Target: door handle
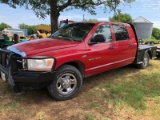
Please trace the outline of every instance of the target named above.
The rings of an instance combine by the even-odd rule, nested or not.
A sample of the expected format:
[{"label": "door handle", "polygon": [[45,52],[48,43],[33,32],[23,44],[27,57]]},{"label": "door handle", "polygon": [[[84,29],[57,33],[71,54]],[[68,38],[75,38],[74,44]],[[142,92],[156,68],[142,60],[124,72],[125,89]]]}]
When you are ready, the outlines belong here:
[{"label": "door handle", "polygon": [[107,49],[112,50],[116,47],[112,46],[111,46]]},{"label": "door handle", "polygon": [[130,43],[128,45],[131,47],[134,45]]}]

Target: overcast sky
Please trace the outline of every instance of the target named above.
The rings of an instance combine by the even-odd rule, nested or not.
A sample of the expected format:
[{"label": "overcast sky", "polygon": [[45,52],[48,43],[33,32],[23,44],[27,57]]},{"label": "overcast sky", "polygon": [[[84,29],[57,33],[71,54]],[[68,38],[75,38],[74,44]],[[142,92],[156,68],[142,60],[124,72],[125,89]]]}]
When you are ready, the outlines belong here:
[{"label": "overcast sky", "polygon": [[[123,4],[119,6],[119,9],[121,9],[121,12],[130,14],[133,19],[135,19],[141,16],[153,23],[154,23],[154,27],[156,27],[160,28],[160,0],[135,0],[137,1],[130,4]],[[48,15],[45,20],[37,18],[32,10],[27,10],[24,8],[23,7],[21,8],[14,9],[4,4],[0,4],[0,23],[3,22],[8,24],[14,28],[18,28],[18,25],[22,23],[24,23],[28,25],[46,24],[50,24],[50,19]],[[86,19],[91,19],[89,18],[96,19],[97,19],[101,21],[108,21],[108,18],[113,16],[113,12],[108,11],[105,13],[104,14],[103,8],[97,7],[96,12],[98,14],[94,15],[90,15],[89,13],[79,10],[73,10],[61,12],[59,20],[69,19],[71,20],[78,21],[82,21],[83,19],[83,14],[85,18]]]}]

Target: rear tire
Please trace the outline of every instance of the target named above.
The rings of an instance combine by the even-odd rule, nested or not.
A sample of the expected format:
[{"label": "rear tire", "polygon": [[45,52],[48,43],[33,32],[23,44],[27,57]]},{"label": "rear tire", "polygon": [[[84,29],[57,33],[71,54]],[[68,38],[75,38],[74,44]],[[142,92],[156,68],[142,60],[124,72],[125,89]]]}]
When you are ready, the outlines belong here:
[{"label": "rear tire", "polygon": [[59,100],[65,100],[70,99],[76,96],[80,90],[82,86],[83,80],[82,81],[82,76],[78,69],[73,66],[69,65],[64,65],[62,66],[58,69],[56,74],[55,75],[51,84],[51,85],[48,86],[48,90],[50,94],[54,99]]},{"label": "rear tire", "polygon": [[145,52],[143,58],[143,62],[142,63],[137,65],[139,67],[137,68],[144,69],[147,67],[148,67],[149,63],[149,56],[148,52]]}]

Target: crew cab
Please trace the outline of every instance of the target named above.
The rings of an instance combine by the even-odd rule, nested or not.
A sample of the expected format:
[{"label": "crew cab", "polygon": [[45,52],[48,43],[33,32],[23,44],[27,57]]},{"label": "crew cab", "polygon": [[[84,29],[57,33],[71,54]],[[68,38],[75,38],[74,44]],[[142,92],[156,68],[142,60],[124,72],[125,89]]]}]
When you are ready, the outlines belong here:
[{"label": "crew cab", "polygon": [[139,45],[135,30],[132,24],[111,22],[97,22],[95,23],[73,23],[66,26],[60,29],[54,33],[48,38],[43,39],[39,40],[39,39],[22,43],[20,43],[10,46],[5,49],[0,49],[0,64],[1,78],[9,84],[15,92],[19,92],[26,88],[34,88],[38,89],[40,88],[47,87],[49,92],[51,96],[57,100],[65,100],[70,99],[76,96],[79,92],[82,86],[84,78],[106,71],[128,65],[129,64],[134,64],[138,67],[143,69],[147,67],[149,63],[149,58],[153,59],[156,58],[156,46]]}]

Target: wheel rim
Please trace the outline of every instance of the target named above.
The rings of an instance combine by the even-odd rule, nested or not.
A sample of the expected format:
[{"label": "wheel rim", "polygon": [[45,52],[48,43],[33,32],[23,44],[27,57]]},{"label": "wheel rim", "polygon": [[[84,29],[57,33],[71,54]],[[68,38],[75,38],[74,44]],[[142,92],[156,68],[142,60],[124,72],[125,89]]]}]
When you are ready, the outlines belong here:
[{"label": "wheel rim", "polygon": [[74,93],[74,89],[75,90],[77,85],[77,81],[76,77],[72,74],[68,73],[61,75],[58,80],[56,86],[59,93],[63,95],[67,95],[72,93],[73,91]]},{"label": "wheel rim", "polygon": [[143,62],[144,66],[148,65],[148,56],[146,54],[144,57],[144,61]]}]

